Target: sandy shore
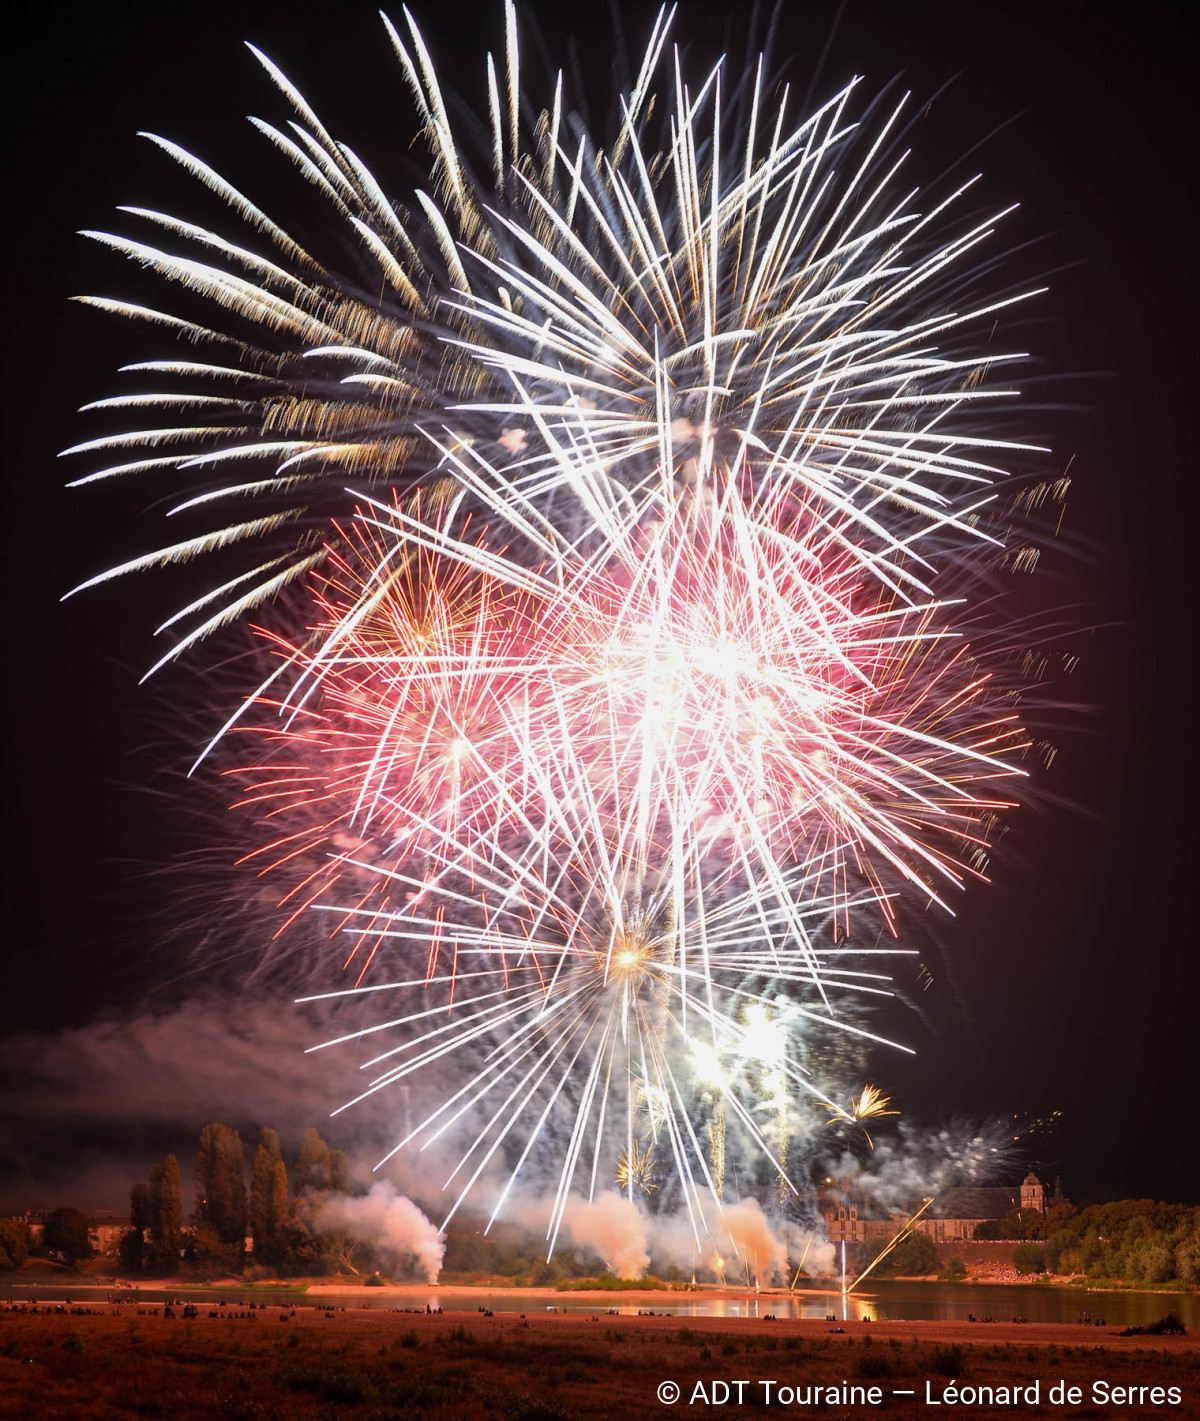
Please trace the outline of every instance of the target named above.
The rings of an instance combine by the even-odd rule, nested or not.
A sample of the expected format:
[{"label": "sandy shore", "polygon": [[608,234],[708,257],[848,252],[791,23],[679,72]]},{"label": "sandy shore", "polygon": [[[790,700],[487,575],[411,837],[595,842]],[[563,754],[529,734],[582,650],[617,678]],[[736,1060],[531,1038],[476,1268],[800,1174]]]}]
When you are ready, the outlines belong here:
[{"label": "sandy shore", "polygon": [[307,1287],[306,1296],[315,1299],[330,1295],[382,1301],[390,1297],[411,1297],[416,1293],[434,1294],[473,1310],[485,1297],[492,1296],[510,1301],[527,1298],[531,1306],[569,1305],[573,1308],[618,1306],[646,1309],[693,1300],[757,1301],[769,1310],[769,1300],[800,1297],[837,1299],[840,1307],[841,1290],[813,1288],[790,1292],[785,1288],[752,1290],[705,1285],[698,1288],[622,1289],[568,1289],[539,1287],[425,1284],[416,1283],[397,1286],[328,1285],[314,1284]]}]

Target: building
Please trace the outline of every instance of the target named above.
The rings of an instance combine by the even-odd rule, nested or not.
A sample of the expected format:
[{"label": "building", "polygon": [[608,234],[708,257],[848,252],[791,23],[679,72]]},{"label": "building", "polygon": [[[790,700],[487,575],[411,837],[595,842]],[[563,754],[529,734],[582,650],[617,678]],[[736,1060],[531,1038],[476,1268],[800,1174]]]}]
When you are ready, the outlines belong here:
[{"label": "building", "polygon": [[865,1240],[867,1219],[866,1202],[861,1203],[843,1200],[822,1208],[822,1214],[825,1221],[825,1233],[830,1242],[860,1242]]},{"label": "building", "polygon": [[821,1196],[818,1202],[825,1225],[826,1238],[832,1243],[860,1243],[891,1238],[907,1221],[907,1215],[879,1209],[873,1205],[869,1197],[864,1195],[856,1199],[847,1195]]},{"label": "building", "polygon": [[[88,1237],[94,1255],[101,1257],[117,1257],[121,1237],[130,1227],[130,1222],[113,1211],[100,1210],[93,1213],[89,1218]],[[40,1245],[49,1211],[43,1210],[28,1210],[21,1214],[9,1216],[13,1221],[24,1225],[29,1229],[35,1249]]]},{"label": "building", "polygon": [[123,1218],[112,1211],[96,1211],[89,1221],[89,1241],[96,1256],[114,1258],[118,1256],[121,1237],[130,1229],[132,1223],[127,1217]]},{"label": "building", "polygon": [[[937,1242],[971,1240],[980,1224],[1004,1218],[1015,1209],[1043,1212],[1066,1203],[1060,1180],[1056,1180],[1054,1193],[1048,1198],[1040,1180],[1031,1171],[1018,1186],[966,1186],[949,1188],[939,1195],[915,1227]],[[820,1209],[825,1222],[826,1236],[831,1243],[859,1243],[893,1237],[920,1207],[919,1200],[906,1213],[874,1209],[868,1196],[853,1197],[848,1193],[821,1197]]]}]

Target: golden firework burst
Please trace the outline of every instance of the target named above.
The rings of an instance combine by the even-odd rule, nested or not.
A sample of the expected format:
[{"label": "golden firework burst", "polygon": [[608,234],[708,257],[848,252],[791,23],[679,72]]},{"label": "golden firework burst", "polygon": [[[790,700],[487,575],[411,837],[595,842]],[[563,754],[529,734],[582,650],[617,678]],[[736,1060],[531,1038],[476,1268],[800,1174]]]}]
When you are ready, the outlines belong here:
[{"label": "golden firework burst", "polygon": [[656,1161],[649,1146],[642,1147],[634,1143],[629,1151],[623,1151],[617,1159],[616,1182],[620,1190],[627,1192],[636,1187],[648,1195],[656,1191],[659,1187],[654,1177]]}]

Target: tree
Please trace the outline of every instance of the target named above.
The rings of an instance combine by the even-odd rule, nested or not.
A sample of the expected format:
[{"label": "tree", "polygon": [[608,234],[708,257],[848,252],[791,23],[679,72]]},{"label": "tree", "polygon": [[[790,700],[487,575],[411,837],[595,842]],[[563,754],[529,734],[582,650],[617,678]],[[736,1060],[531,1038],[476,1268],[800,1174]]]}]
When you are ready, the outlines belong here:
[{"label": "tree", "polygon": [[215,1122],[201,1132],[195,1175],[196,1197],[194,1216],[197,1229],[209,1229],[222,1243],[243,1248],[247,1228],[247,1197],[245,1183],[245,1152],[238,1132]]},{"label": "tree", "polygon": [[181,1175],[178,1160],[170,1153],[162,1163],[151,1169],[148,1204],[149,1258],[157,1267],[174,1269],[178,1267],[184,1241]]},{"label": "tree", "polygon": [[885,1262],[893,1272],[909,1276],[920,1276],[937,1271],[938,1261],[936,1247],[928,1235],[920,1231],[914,1231],[898,1245]]},{"label": "tree", "polygon": [[323,1275],[335,1272],[342,1245],[340,1234],[317,1225],[322,1202],[321,1196],[312,1194],[297,1194],[292,1199],[281,1241],[281,1269],[292,1274]]},{"label": "tree", "polygon": [[[892,1249],[876,1270],[876,1274],[890,1273],[908,1276],[921,1276],[938,1271],[937,1251],[933,1242],[925,1233],[918,1230],[910,1234]],[[857,1265],[860,1272],[888,1246],[888,1241],[882,1241],[877,1245],[867,1247],[860,1252]]]},{"label": "tree", "polygon": [[328,1191],[332,1186],[331,1156],[328,1147],[315,1128],[309,1127],[303,1134],[296,1170],[295,1187],[297,1195]]},{"label": "tree", "polygon": [[74,1207],[60,1207],[51,1212],[46,1221],[41,1244],[46,1252],[59,1254],[65,1261],[73,1266],[90,1257],[92,1252],[89,1236],[89,1221],[86,1214]]},{"label": "tree", "polygon": [[1127,1264],[1127,1272],[1149,1285],[1164,1283],[1174,1275],[1174,1257],[1172,1251],[1163,1245],[1144,1241],[1134,1246]]},{"label": "tree", "polygon": [[121,1271],[125,1273],[141,1273],[145,1266],[147,1251],[144,1234],[139,1230],[131,1228],[121,1235],[118,1247],[118,1255]]},{"label": "tree", "polygon": [[282,1260],[283,1238],[288,1216],[288,1192],[286,1168],[282,1156],[278,1135],[274,1130],[263,1127],[253,1160],[250,1202],[250,1222],[254,1243],[255,1260],[265,1265],[278,1266]]},{"label": "tree", "polygon": [[151,1189],[147,1183],[138,1181],[130,1189],[130,1228],[136,1230],[141,1234],[151,1226]]},{"label": "tree", "polygon": [[0,1272],[19,1270],[25,1262],[32,1244],[32,1236],[28,1226],[17,1220],[1,1219],[0,1224]]},{"label": "tree", "polygon": [[1009,1230],[1007,1237],[1015,1239],[1034,1240],[1041,1241],[1046,1239],[1049,1231],[1049,1221],[1047,1215],[1039,1210],[1030,1208],[1011,1210],[1005,1221]]},{"label": "tree", "polygon": [[244,1240],[236,1243],[222,1239],[215,1229],[207,1225],[196,1227],[191,1243],[189,1254],[191,1265],[201,1277],[214,1279],[238,1272],[242,1265]]},{"label": "tree", "polygon": [[1182,1281],[1194,1288],[1200,1285],[1200,1231],[1183,1238],[1176,1247],[1175,1256],[1175,1273]]},{"label": "tree", "polygon": [[351,1180],[349,1160],[343,1151],[335,1149],[329,1152],[329,1188],[333,1191],[349,1194],[353,1193],[353,1185]]},{"label": "tree", "polygon": [[120,1237],[119,1256],[122,1268],[129,1272],[140,1272],[144,1267],[147,1253],[146,1234],[151,1218],[151,1190],[147,1183],[138,1181],[130,1189],[130,1229]]},{"label": "tree", "polygon": [[1013,1250],[1013,1265],[1019,1274],[1034,1274],[1046,1271],[1047,1261],[1047,1251],[1044,1245],[1036,1242],[1029,1241],[1016,1244]]}]

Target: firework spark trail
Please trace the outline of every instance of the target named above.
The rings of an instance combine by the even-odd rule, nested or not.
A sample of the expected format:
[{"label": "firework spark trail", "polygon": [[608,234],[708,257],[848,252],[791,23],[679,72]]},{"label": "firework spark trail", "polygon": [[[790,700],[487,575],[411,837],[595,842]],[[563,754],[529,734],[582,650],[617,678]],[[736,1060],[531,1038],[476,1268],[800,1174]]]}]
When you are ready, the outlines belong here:
[{"label": "firework spark trail", "polygon": [[[782,1023],[772,1038],[770,1067],[798,1091],[811,1093],[828,1110],[836,1106],[789,1055],[790,1033],[800,1020],[832,1031],[847,1026],[802,1004],[815,979],[807,962],[780,963],[771,951],[744,955],[689,979],[671,959],[670,943],[621,940],[614,952],[614,934],[590,940],[582,933],[529,940],[521,933],[454,928],[458,961],[500,963],[424,981],[421,1010],[381,1021],[342,1040],[395,1032],[400,1043],[370,1057],[363,1068],[380,1070],[363,1091],[369,1095],[450,1057],[464,1059],[467,1045],[484,1045],[483,1065],[454,1093],[446,1096],[395,1150],[421,1138],[425,1148],[460,1119],[484,1121],[463,1159],[479,1150],[486,1164],[512,1130],[525,1129],[527,1155],[551,1105],[570,1081],[577,1087],[567,1114],[575,1109],[574,1150],[563,1163],[558,1195],[565,1201],[590,1126],[594,1132],[592,1182],[603,1143],[603,1109],[613,1109],[610,1090],[596,1091],[600,1081],[624,1088],[626,1118],[638,1115],[647,1096],[658,1103],[654,1131],[665,1135],[691,1208],[702,1218],[697,1190],[709,1184],[703,1152],[690,1118],[695,1108],[696,1066],[721,1073],[719,1092],[724,1105],[769,1160],[775,1155],[755,1121],[742,1072],[764,1062],[763,1025]],[[863,987],[834,969],[820,980],[827,992]],[[361,993],[394,990],[410,1001],[420,980],[360,988]],[[457,1009],[448,1014],[445,1004],[451,989],[459,992]],[[692,1028],[683,1025],[684,1003],[691,1005]]]},{"label": "firework spark trail", "polygon": [[[86,441],[66,452],[112,459],[76,482],[188,469],[196,483],[171,511],[217,517],[210,530],[127,562],[83,584],[261,541],[269,549],[166,621],[172,660],[233,620],[260,611],[272,668],[216,738],[244,748],[234,769],[259,838],[245,858],[277,876],[289,921],[311,909],[348,938],[356,985],[318,1000],[400,1000],[394,1015],[336,1040],[398,1039],[371,1059],[367,1095],[416,1076],[448,1083],[396,1150],[457,1135],[467,1143],[445,1182],[454,1210],[497,1169],[502,1203],[552,1127],[564,1148],[547,1235],[553,1248],[578,1171],[593,1194],[615,1159],[629,1198],[668,1160],[698,1243],[723,1195],[727,1125],[784,1180],[793,1100],[808,1096],[841,1121],[885,1112],[867,1092],[847,1111],[803,1062],[813,1033],[878,1042],[849,1004],[888,994],[871,961],[845,965],[851,928],[873,912],[892,930],[905,897],[943,906],[980,867],[996,814],[1011,805],[1029,740],[991,667],[977,665],[961,632],[974,567],[1007,554],[996,486],[1031,448],[994,433],[992,373],[1023,357],[990,344],[997,314],[1031,292],[982,293],[971,263],[996,223],[957,217],[970,183],[922,208],[900,179],[905,103],[857,122],[857,80],[800,122],[764,90],[763,64],[739,85],[719,66],[690,87],[660,12],[616,134],[604,148],[570,112],[561,78],[530,128],[513,5],[506,3],[506,55],[488,62],[490,140],[482,154],[458,143],[429,51],[406,10],[404,31],[384,21],[431,149],[430,184],[401,207],[267,57],[253,51],[297,115],[289,130],[253,121],[360,243],[361,272],[341,277],[199,158],[160,137],[154,142],[220,198],[274,256],[162,213],[124,209],[186,254],[104,233],[87,234],[252,325],[258,342],[128,302],[84,298],[216,353],[135,364],[169,386],[97,403],[175,422]],[[267,613],[281,595],[302,612],[303,634],[285,635]],[[256,515],[222,523],[223,507],[250,501]]]},{"label": "firework spark trail", "polygon": [[[684,536],[665,567],[662,554],[644,559],[651,571],[630,587],[605,574],[583,590],[570,586],[533,616],[511,596],[488,591],[496,560],[485,550],[483,572],[469,547],[414,570],[402,554],[377,562],[392,569],[379,587],[339,574],[336,605],[322,594],[323,639],[314,653],[285,646],[286,660],[304,667],[283,736],[315,741],[335,764],[331,772],[259,785],[284,810],[297,795],[345,801],[340,820],[362,832],[378,817],[382,832],[445,798],[446,812],[480,843],[511,829],[514,784],[532,786],[539,820],[559,819],[566,840],[590,833],[645,879],[654,857],[659,878],[685,883],[704,860],[723,851],[740,859],[744,872],[787,901],[785,862],[823,863],[835,879],[849,854],[868,862],[874,855],[917,882],[908,854],[953,882],[962,881],[938,837],[970,840],[973,825],[1005,802],[979,796],[977,782],[1015,772],[995,755],[997,747],[1019,748],[1019,726],[985,721],[966,737],[960,729],[981,687],[952,680],[956,653],[938,658],[929,609],[852,609],[850,592],[801,555],[805,578],[776,555],[747,570],[721,546],[699,548]],[[318,689],[325,693],[317,727],[296,732],[294,720]],[[904,672],[915,647],[924,661],[915,707],[904,706],[916,678]],[[932,730],[950,715],[959,717],[957,743]]]},{"label": "firework spark trail", "polygon": [[855,1277],[848,1287],[844,1283],[843,1288],[844,1293],[850,1292],[872,1272],[885,1258],[907,1238],[913,1234],[922,1216],[936,1200],[932,1197],[925,1200],[920,1209],[916,1211],[863,1271]]},{"label": "firework spark trail", "polygon": [[[828,1005],[831,994],[881,992],[886,979],[827,963],[809,944],[788,948],[793,921],[828,917],[830,908],[793,869],[792,896],[777,909],[773,932],[746,926],[748,914],[762,915],[762,885],[742,885],[735,868],[726,876],[743,891],[736,899],[713,871],[696,884],[686,915],[707,897],[712,937],[687,964],[677,946],[685,938],[671,884],[645,894],[632,910],[622,895],[629,876],[613,870],[603,834],[579,837],[553,885],[527,869],[549,857],[561,870],[565,849],[537,846],[520,861],[506,859],[497,874],[483,847],[467,851],[456,832],[446,829],[441,848],[429,847],[422,856],[421,876],[397,868],[379,872],[416,895],[412,906],[386,915],[379,937],[423,940],[434,925],[438,900],[452,901],[457,919],[435,919],[455,963],[497,963],[429,979],[421,1008],[352,1033],[357,1038],[395,1031],[401,1043],[365,1063],[382,1069],[365,1090],[368,1095],[450,1059],[466,1060],[468,1045],[484,1049],[484,1064],[395,1147],[397,1151],[424,1134],[424,1148],[466,1118],[484,1121],[463,1159],[479,1155],[468,1189],[519,1125],[527,1141],[506,1188],[512,1186],[552,1107],[576,1114],[558,1188],[560,1218],[589,1129],[593,1128],[592,1189],[604,1140],[604,1114],[615,1086],[623,1086],[627,1142],[642,1096],[661,1102],[655,1132],[664,1130],[690,1210],[703,1221],[698,1189],[713,1186],[691,1118],[697,1090],[691,1062],[700,1046],[704,1063],[719,1062],[721,1103],[769,1160],[776,1155],[755,1120],[744,1071],[769,1066],[779,1087],[813,1095],[827,1110],[838,1108],[788,1053],[795,1030],[838,1030],[881,1039],[837,1018]],[[464,894],[424,864],[471,873],[472,891]],[[480,908],[488,893],[503,906],[485,913]],[[607,854],[602,864],[580,862],[592,851]],[[549,819],[542,832],[553,837],[558,825]],[[409,998],[416,981],[395,988]],[[813,1006],[804,1005],[811,989],[820,994]],[[572,1104],[560,1097],[573,1084]]]},{"label": "firework spark trail", "polygon": [[[90,235],[257,324],[284,351],[240,345],[219,331],[107,298],[85,298],[219,347],[223,362],[140,362],[138,369],[228,385],[236,394],[203,396],[217,423],[195,422],[195,393],[122,396],[127,408],[179,406],[194,422],[84,441],[70,454],[182,447],[98,469],[87,480],[181,466],[209,471],[244,462],[261,464],[264,477],[206,489],[203,501],[258,499],[288,505],[265,518],[231,523],[103,573],[98,580],[275,532],[291,521],[302,530],[290,568],[249,589],[239,580],[206,599],[197,633],[244,612],[307,562],[309,499],[325,500],[350,478],[410,487],[426,472],[449,471],[499,519],[546,551],[590,533],[621,537],[619,512],[653,467],[709,490],[743,450],[757,459],[765,508],[797,496],[820,511],[829,538],[902,596],[920,588],[943,536],[986,537],[975,514],[1001,470],[994,461],[1025,448],[973,429],[968,412],[1003,395],[980,377],[1020,354],[967,350],[967,335],[1024,292],[959,312],[943,304],[991,221],[939,243],[933,234],[964,189],[920,215],[883,164],[898,113],[885,118],[869,144],[849,117],[853,84],[793,130],[758,92],[742,172],[697,155],[720,152],[722,114],[717,70],[692,98],[677,68],[668,82],[669,141],[656,154],[644,118],[663,25],[647,54],[641,103],[632,102],[610,159],[585,134],[576,155],[561,147],[561,107],[542,113],[526,150],[519,129],[504,140],[509,162],[499,183],[472,175],[469,158],[455,145],[436,77],[407,15],[418,59],[388,25],[434,149],[434,194],[418,193],[421,218],[396,208],[354,153],[334,140],[279,70],[255,51],[298,114],[298,144],[267,124],[258,125],[355,229],[386,279],[383,299],[366,303],[205,163],[166,140],[154,140],[275,246],[292,271],[191,224],[136,208],[133,214],[249,273],[245,276],[104,233]],[[482,450],[507,419],[512,425],[502,470]],[[214,613],[210,604],[238,585],[239,595]],[[841,164],[859,164],[849,182],[838,173]],[[432,360],[438,381],[418,373]]]}]

